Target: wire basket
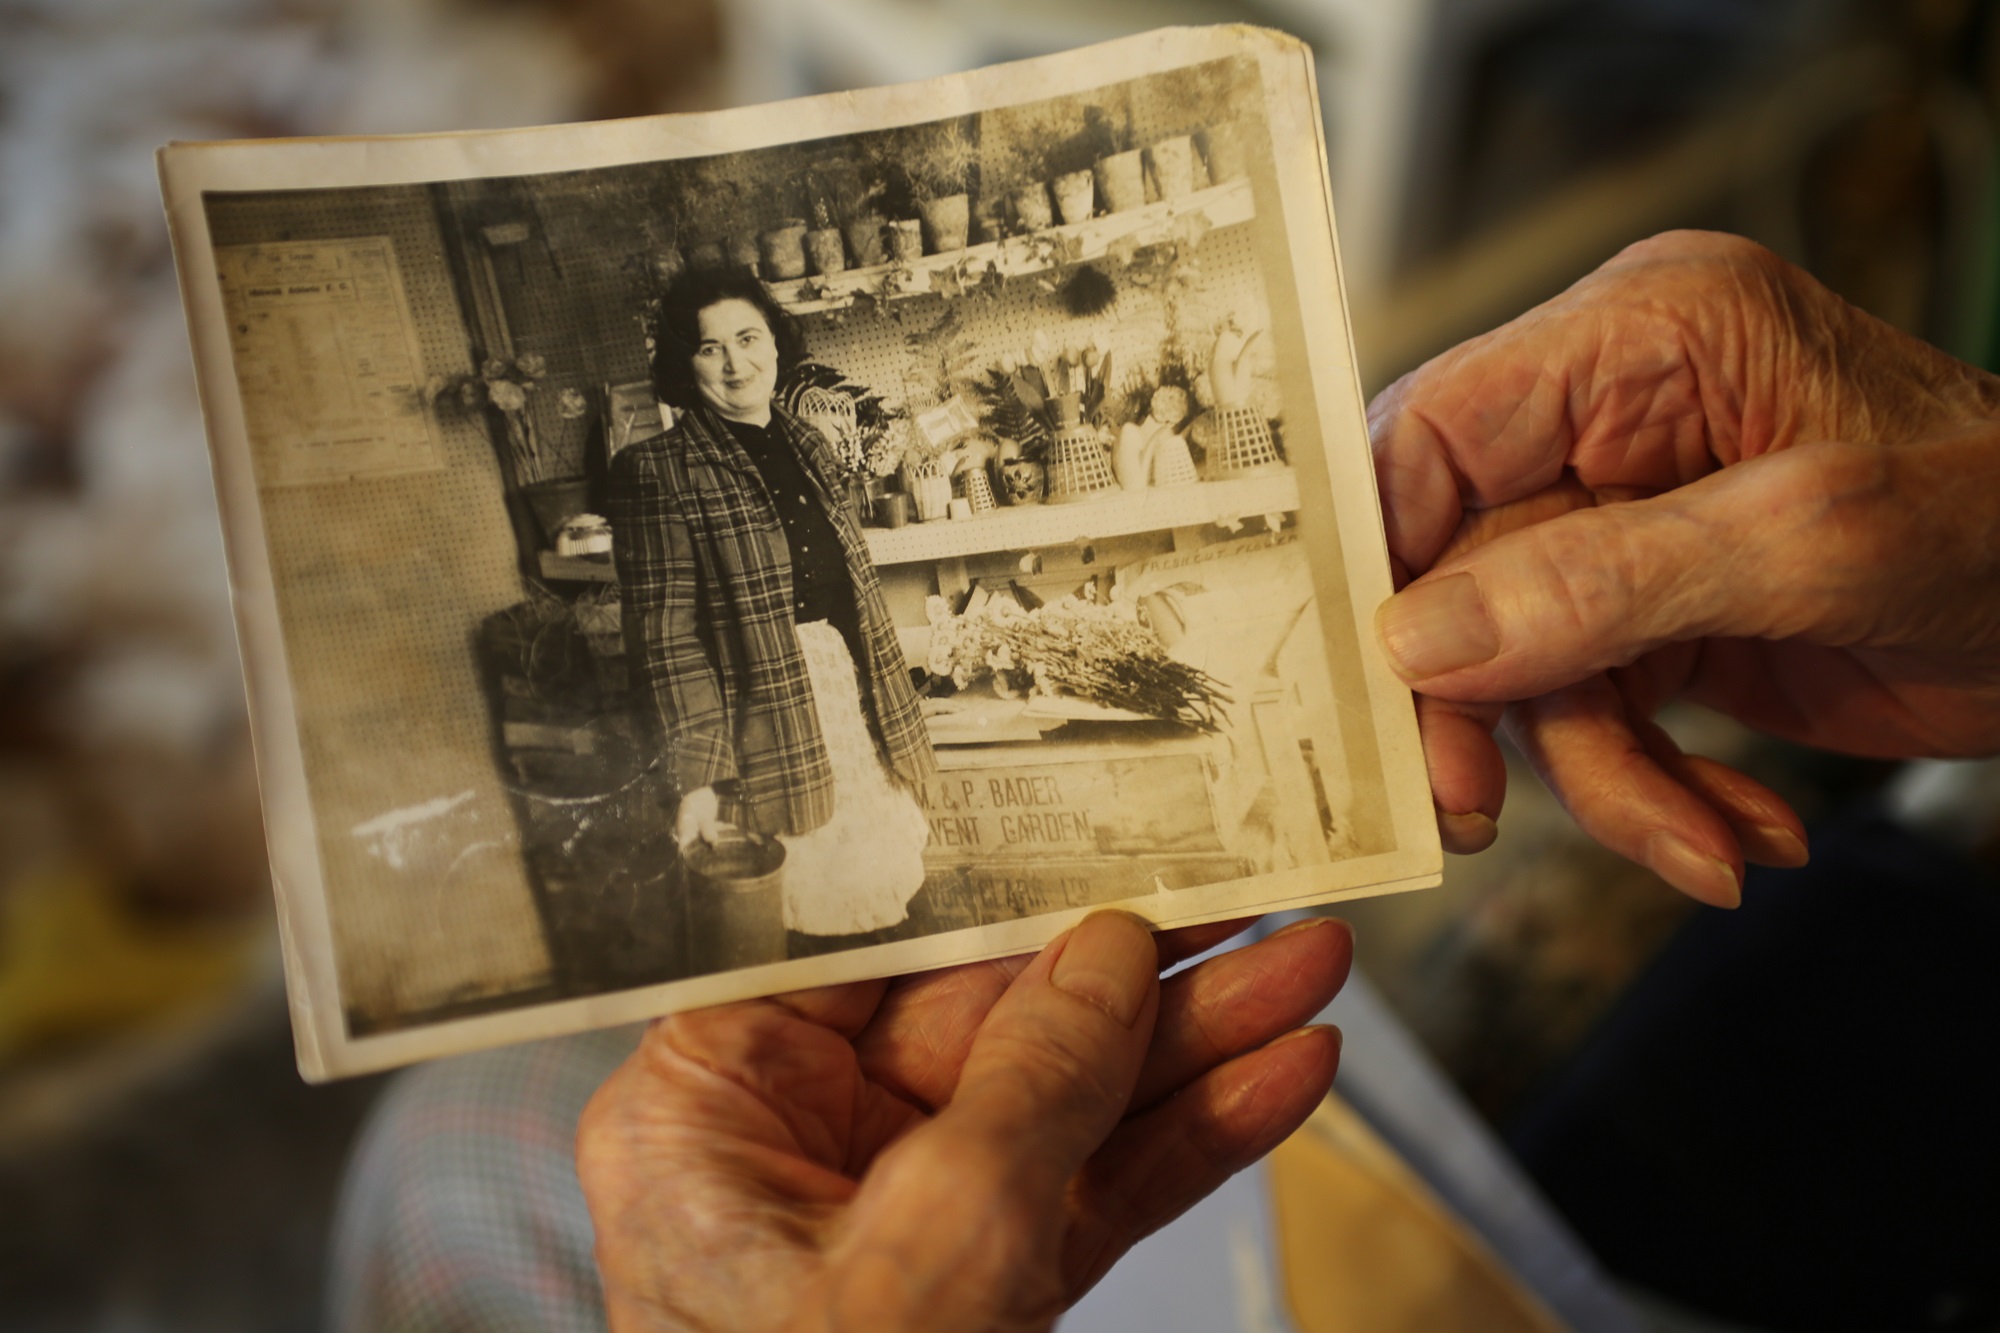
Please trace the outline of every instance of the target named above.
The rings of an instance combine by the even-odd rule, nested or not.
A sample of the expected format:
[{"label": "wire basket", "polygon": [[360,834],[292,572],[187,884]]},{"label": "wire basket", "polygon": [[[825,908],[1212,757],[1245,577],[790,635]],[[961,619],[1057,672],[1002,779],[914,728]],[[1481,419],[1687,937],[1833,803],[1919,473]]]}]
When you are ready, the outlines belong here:
[{"label": "wire basket", "polygon": [[1185,438],[1169,430],[1163,429],[1158,437],[1152,466],[1151,483],[1154,487],[1166,487],[1183,485],[1198,481],[1199,477]]},{"label": "wire basket", "polygon": [[1267,420],[1261,412],[1251,406],[1221,409],[1219,439],[1209,458],[1209,474],[1212,478],[1237,477],[1274,470],[1284,466]]},{"label": "wire basket", "polygon": [[1046,483],[1045,502],[1050,503],[1068,503],[1098,498],[1118,490],[1109,456],[1095,427],[1078,425],[1059,430],[1051,444],[1046,462]]},{"label": "wire basket", "polygon": [[972,468],[961,474],[963,495],[970,505],[972,513],[976,515],[991,511],[997,507],[990,481],[982,468]]}]

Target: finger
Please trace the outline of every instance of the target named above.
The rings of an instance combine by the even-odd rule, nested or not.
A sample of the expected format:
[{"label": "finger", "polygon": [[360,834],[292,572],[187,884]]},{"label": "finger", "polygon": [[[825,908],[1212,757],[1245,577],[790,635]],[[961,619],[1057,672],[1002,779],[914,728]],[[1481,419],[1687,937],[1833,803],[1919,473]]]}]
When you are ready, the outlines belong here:
[{"label": "finger", "polygon": [[1418,721],[1441,839],[1447,851],[1463,855],[1483,851],[1497,836],[1497,822],[1504,800],[1507,778],[1505,762],[1492,734],[1504,711],[1498,704],[1466,704],[1416,695]]},{"label": "finger", "polygon": [[1062,1307],[1055,1263],[1068,1184],[1125,1113],[1160,1002],[1156,950],[1151,933],[1135,917],[1099,912],[1054,942],[1027,966],[995,1006],[975,1040],[950,1105],[881,1154],[861,1186],[839,1237],[827,1253],[832,1309],[868,1317],[854,1326],[901,1327],[921,1311],[926,1327],[986,1326],[1001,1309],[1016,1317],[1053,1317]]},{"label": "finger", "polygon": [[1644,336],[1626,338],[1626,356],[1608,365],[1600,322],[1557,301],[1439,357],[1384,391],[1370,408],[1370,433],[1391,554],[1412,569],[1429,569],[1458,531],[1467,512],[1513,504],[1557,485],[1572,467],[1590,489],[1657,491],[1695,479],[1716,466],[1705,450],[1700,402],[1684,393],[1652,393],[1685,371],[1678,339],[1670,335],[1647,348]]},{"label": "finger", "polygon": [[1817,443],[1757,458],[1656,498],[1575,512],[1506,536],[1449,561],[1386,602],[1378,613],[1378,628],[1397,672],[1427,693],[1460,700],[1529,698],[1673,642],[1713,637],[1798,640],[1847,645],[1927,645],[1936,634],[1935,608],[1967,603],[1963,589],[1936,599],[1940,568],[1958,574],[1966,565],[1948,515],[1920,524],[1897,455],[1922,451]]},{"label": "finger", "polygon": [[1717,810],[1662,768],[1629,724],[1622,699],[1608,678],[1600,676],[1509,708],[1505,724],[1517,747],[1588,836],[1611,850],[1650,869],[1674,887],[1701,902],[1728,908],[1741,904],[1742,853],[1730,825]]},{"label": "finger", "polygon": [[[1026,954],[919,974],[893,982],[855,1043],[862,1067],[870,1079],[929,1111],[948,1102],[982,1020],[1034,955]],[[1154,936],[1161,971],[1214,948],[1251,926],[1259,918],[1249,917],[1158,932]]]},{"label": "finger", "polygon": [[737,1168],[747,1171],[752,1158],[767,1187],[781,1184],[805,1197],[824,1197],[825,1175],[846,1173],[853,1164],[852,1144],[860,1130],[882,1138],[909,1124],[916,1111],[875,1090],[852,1094],[852,1051],[841,1037],[771,1001],[756,1000],[685,1012],[654,1022],[621,1072],[629,1121],[643,1122],[654,1141],[702,1145],[699,1152],[689,1150],[684,1168],[717,1166],[712,1149],[733,1155]]},{"label": "finger", "polygon": [[1610,672],[1635,735],[1661,769],[1716,810],[1729,823],[1748,861],[1782,867],[1796,867],[1806,863],[1805,831],[1801,820],[1782,797],[1755,779],[1708,758],[1684,754],[1669,733],[1652,719],[1663,705],[1687,692],[1708,659],[1715,657],[1721,645],[1715,642],[1681,644],[1648,655],[1629,667]]},{"label": "finger", "polygon": [[855,1042],[857,1056],[866,1077],[932,1112],[949,1101],[981,1023],[1011,984],[1032,961],[1035,955],[1021,955],[949,968],[900,979],[891,984],[874,1017]]},{"label": "finger", "polygon": [[992,1142],[1038,1160],[1037,1170],[1066,1182],[1125,1112],[1150,1040],[1159,1004],[1158,954],[1151,934],[1138,918],[1103,911],[1092,916],[1039,954],[995,1005],[974,1042],[952,1099],[937,1121],[951,1133]]},{"label": "finger", "polygon": [[1786,869],[1806,865],[1809,858],[1803,822],[1782,797],[1754,779],[1707,757],[1685,754],[1664,729],[1651,721],[1638,723],[1634,730],[1649,754],[1664,772],[1716,811],[1730,826],[1747,861]]},{"label": "finger", "polygon": [[1163,971],[1217,947],[1245,931],[1260,918],[1254,915],[1229,920],[1183,927],[1155,932],[1155,939],[1159,957],[1159,967]]},{"label": "finger", "polygon": [[1797,339],[1797,319],[1824,291],[1764,249],[1739,238],[1683,231],[1633,245],[1559,296],[1499,329],[1454,348],[1392,385],[1371,404],[1369,422],[1392,555],[1416,570],[1427,569],[1456,529],[1462,509],[1506,504],[1549,486],[1566,468],[1598,495],[1653,494],[1692,482],[1722,465],[1813,437],[1821,406],[1810,393],[1789,388],[1817,378]]},{"label": "finger", "polygon": [[1084,1293],[1130,1246],[1164,1226],[1294,1133],[1329,1092],[1339,1060],[1340,1034],[1336,1028],[1318,1027],[1297,1030],[1208,1072],[1175,1097],[1123,1124],[1085,1169],[1071,1198],[1071,1222],[1064,1240],[1064,1268],[1071,1302]]},{"label": "finger", "polygon": [[1320,1013],[1343,986],[1351,966],[1354,937],[1345,922],[1317,916],[1293,924],[1263,940],[1209,960],[1164,982],[1153,1040],[1131,1101],[1134,1109],[1143,1109],[1170,1095],[1223,1062],[1260,1047]]},{"label": "finger", "polygon": [[775,996],[774,1001],[809,1021],[831,1029],[852,1041],[872,1020],[889,986],[887,978],[807,989]]}]

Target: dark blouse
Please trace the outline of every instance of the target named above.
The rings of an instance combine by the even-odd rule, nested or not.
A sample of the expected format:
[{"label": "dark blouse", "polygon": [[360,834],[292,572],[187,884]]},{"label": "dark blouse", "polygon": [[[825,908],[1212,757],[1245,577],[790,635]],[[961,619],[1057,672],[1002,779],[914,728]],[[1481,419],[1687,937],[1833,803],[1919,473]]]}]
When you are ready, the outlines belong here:
[{"label": "dark blouse", "polygon": [[781,434],[770,427],[726,419],[725,424],[758,469],[772,500],[788,542],[792,565],[794,622],[826,621],[843,635],[856,661],[860,661],[859,630],[853,588],[837,532],[801,459]]}]

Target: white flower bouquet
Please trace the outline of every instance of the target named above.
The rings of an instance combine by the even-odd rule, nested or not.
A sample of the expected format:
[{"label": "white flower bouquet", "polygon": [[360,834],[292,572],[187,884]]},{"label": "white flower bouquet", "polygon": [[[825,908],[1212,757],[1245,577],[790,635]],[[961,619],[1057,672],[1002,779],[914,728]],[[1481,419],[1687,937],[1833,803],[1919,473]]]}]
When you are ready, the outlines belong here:
[{"label": "white flower bouquet", "polygon": [[949,679],[959,691],[987,682],[1003,698],[1023,695],[1065,696],[1213,732],[1220,730],[1219,710],[1230,698],[1219,682],[1199,669],[1172,659],[1133,603],[1100,603],[1073,596],[1029,608],[1013,590],[996,594],[975,590],[962,613],[953,614],[946,599],[934,595],[926,601],[932,641],[925,666],[935,680]]}]

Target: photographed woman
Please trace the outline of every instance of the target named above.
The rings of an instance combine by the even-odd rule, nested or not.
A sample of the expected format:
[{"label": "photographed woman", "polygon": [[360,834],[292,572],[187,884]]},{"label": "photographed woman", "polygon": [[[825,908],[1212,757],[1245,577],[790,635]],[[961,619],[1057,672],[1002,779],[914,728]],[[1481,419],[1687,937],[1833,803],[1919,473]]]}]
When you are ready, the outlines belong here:
[{"label": "photographed woman", "polygon": [[613,462],[609,505],[633,686],[652,702],[670,775],[682,794],[674,830],[681,847],[717,839],[730,824],[779,838],[785,847],[784,900],[787,928],[816,935],[847,935],[899,924],[923,880],[922,850],[929,829],[913,795],[935,766],[927,734],[858,520],[840,498],[827,440],[773,403],[780,377],[804,358],[803,335],[752,276],[728,271],[690,274],[664,296],[654,326],[653,369],[656,392],[678,415],[667,435],[622,450]]}]

